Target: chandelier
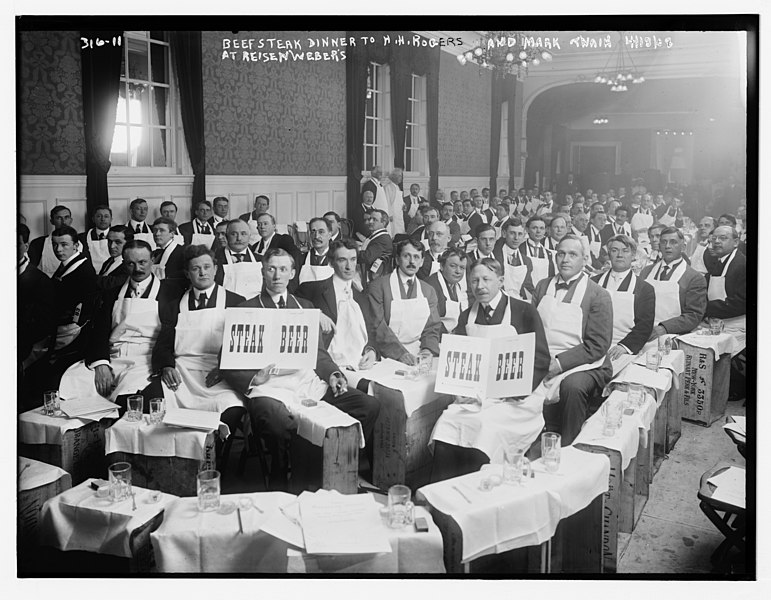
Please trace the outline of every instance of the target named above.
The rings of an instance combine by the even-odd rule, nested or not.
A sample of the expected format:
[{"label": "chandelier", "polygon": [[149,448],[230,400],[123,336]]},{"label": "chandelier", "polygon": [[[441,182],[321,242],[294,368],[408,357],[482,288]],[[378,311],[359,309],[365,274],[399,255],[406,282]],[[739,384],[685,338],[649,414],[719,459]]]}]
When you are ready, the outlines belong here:
[{"label": "chandelier", "polygon": [[481,75],[481,69],[490,69],[499,75],[512,74],[519,78],[526,76],[530,65],[537,66],[543,61],[550,62],[553,58],[551,51],[551,39],[531,36],[525,36],[522,32],[502,31],[485,31],[474,48],[458,55],[457,59],[462,66],[472,62],[478,65]]},{"label": "chandelier", "polygon": [[[618,50],[615,54],[611,54],[601,72],[596,75],[594,79],[595,83],[609,86],[611,92],[625,92],[629,89],[627,83],[637,84],[642,83],[646,80],[639,71],[632,58],[623,41],[623,32],[619,32],[620,36]],[[611,68],[610,64],[615,56],[615,64]]]}]

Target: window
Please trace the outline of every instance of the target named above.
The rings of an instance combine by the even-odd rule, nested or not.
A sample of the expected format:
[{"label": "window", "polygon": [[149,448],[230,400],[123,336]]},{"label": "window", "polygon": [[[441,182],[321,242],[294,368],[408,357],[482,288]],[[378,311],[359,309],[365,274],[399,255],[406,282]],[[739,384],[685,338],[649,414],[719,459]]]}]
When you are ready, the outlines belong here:
[{"label": "window", "polygon": [[389,93],[390,89],[388,66],[372,62],[370,66],[367,83],[367,93],[365,111],[364,160],[364,169],[368,170],[374,165],[383,165],[386,157],[386,139],[390,139],[390,135],[386,135],[386,112],[390,113]]},{"label": "window", "polygon": [[[508,142],[508,101],[503,101],[501,107],[501,128],[499,153],[498,178],[509,177]],[[508,184],[504,187],[508,188]]]},{"label": "window", "polygon": [[173,92],[171,81],[170,48],[164,32],[154,31],[128,31],[124,33],[123,55],[121,66],[121,80],[110,160],[115,167],[169,168],[174,166],[174,129]]},{"label": "window", "polygon": [[405,171],[410,172],[422,173],[426,172],[426,95],[425,90],[426,82],[425,77],[412,74],[412,86],[409,101],[410,109],[405,132],[405,153],[404,157]]}]

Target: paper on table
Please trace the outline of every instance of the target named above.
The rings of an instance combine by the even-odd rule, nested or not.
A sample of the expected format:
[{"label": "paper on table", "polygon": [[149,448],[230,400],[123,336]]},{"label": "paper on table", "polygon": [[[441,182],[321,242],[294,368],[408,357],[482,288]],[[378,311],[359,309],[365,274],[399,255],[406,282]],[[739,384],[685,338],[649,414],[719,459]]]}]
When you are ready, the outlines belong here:
[{"label": "paper on table", "polygon": [[739,425],[735,423],[728,423],[723,425],[723,428],[728,431],[731,431],[740,436],[746,439],[746,432],[744,428]]},{"label": "paper on table", "polygon": [[291,503],[268,511],[265,520],[260,527],[262,531],[297,547],[304,548],[303,531],[300,525],[299,505],[295,499]]},{"label": "paper on table", "polygon": [[105,399],[86,398],[82,399],[71,399],[61,402],[61,410],[68,418],[87,417],[95,413],[101,413],[110,412],[119,409],[117,405]]},{"label": "paper on table", "polygon": [[163,423],[167,425],[209,431],[213,431],[218,429],[220,418],[219,413],[199,410],[176,408],[168,408],[163,419]]},{"label": "paper on table", "polygon": [[635,360],[635,355],[627,354],[623,354],[615,360],[611,362],[614,377],[619,373],[629,364]]},{"label": "paper on table", "polygon": [[746,470],[736,467],[730,467],[721,473],[710,477],[707,482],[717,486],[712,495],[712,499],[715,500],[728,503],[741,508],[745,508],[746,502]]},{"label": "paper on table", "polygon": [[379,506],[370,494],[354,495],[343,495],[334,490],[320,490],[314,493],[304,492],[299,496],[300,512],[306,551],[312,554],[357,554],[391,552],[391,547],[379,511]]},{"label": "paper on table", "polygon": [[[733,422],[729,422],[723,427],[727,429],[729,428],[742,434],[746,436],[746,416],[730,416]],[[731,426],[733,427],[726,427]]]}]

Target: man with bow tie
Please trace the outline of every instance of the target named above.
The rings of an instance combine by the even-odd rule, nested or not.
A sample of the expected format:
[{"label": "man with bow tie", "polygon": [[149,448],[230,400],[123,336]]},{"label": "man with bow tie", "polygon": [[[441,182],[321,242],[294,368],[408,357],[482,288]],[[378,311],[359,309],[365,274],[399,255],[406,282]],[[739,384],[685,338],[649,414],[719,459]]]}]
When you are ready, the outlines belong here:
[{"label": "man with bow tie", "polygon": [[217,267],[215,278],[216,283],[222,286],[227,290],[248,299],[257,296],[262,290],[262,266],[260,260],[252,251],[249,246],[251,231],[249,225],[241,219],[233,219],[227,223],[226,235],[227,243],[226,247],[218,249],[215,253],[215,260]]},{"label": "man with bow tie", "polygon": [[544,246],[544,239],[546,235],[546,224],[544,218],[540,216],[532,216],[527,220],[526,227],[528,239],[520,245],[520,250],[523,255],[529,258],[532,264],[531,276],[533,283],[537,285],[538,282],[545,278],[554,276],[556,271],[555,260],[554,253]]},{"label": "man with bow tie", "polygon": [[252,246],[252,250],[257,257],[261,259],[267,252],[270,248],[280,248],[284,250],[292,256],[295,261],[300,254],[291,236],[287,234],[276,233],[276,222],[274,216],[269,213],[263,213],[257,219],[257,229],[259,236],[258,242]]},{"label": "man with bow tie", "polygon": [[631,226],[628,221],[628,209],[625,207],[620,205],[616,207],[614,212],[615,218],[614,222],[608,222],[600,232],[603,247],[604,246],[607,250],[607,245],[610,239],[619,235],[625,235],[628,237],[632,237],[632,231]]},{"label": "man with bow tie", "polygon": [[184,245],[205,245],[210,248],[214,240],[214,227],[211,223],[212,209],[209,200],[201,200],[196,204],[194,213],[195,217],[192,221],[183,223],[178,226],[179,233],[183,236]]},{"label": "man with bow tie", "polygon": [[[50,278],[60,265],[60,263],[53,250],[51,236],[49,235],[36,238],[30,243],[28,253],[29,258],[32,265],[37,267]],[[66,226],[71,226],[72,222],[71,210],[65,206],[57,205],[50,212],[50,223],[54,230]]]},{"label": "man with bow tie", "polygon": [[215,227],[219,224],[229,220],[229,201],[226,197],[218,196],[212,202],[213,215],[209,219],[210,224]]},{"label": "man with bow tie", "polygon": [[428,250],[424,252],[424,259],[422,264],[417,273],[419,279],[426,280],[432,275],[440,270],[440,265],[439,260],[442,254],[448,249],[450,240],[450,235],[448,226],[442,221],[436,221],[427,226],[426,234],[428,241]]},{"label": "man with bow tie", "polygon": [[333,266],[331,265],[329,252],[330,246],[331,230],[327,222],[323,218],[315,217],[309,221],[309,235],[311,248],[301,256],[298,279],[299,285],[309,281],[318,281],[326,279],[333,275]]},{"label": "man with bow tie", "polygon": [[102,292],[121,286],[125,282],[129,275],[128,269],[123,262],[122,250],[127,242],[133,241],[133,232],[126,225],[115,225],[110,228],[108,232],[107,239],[109,257],[104,263],[97,274],[97,289]]},{"label": "man with bow tie", "polygon": [[[326,348],[324,335],[320,335],[315,367],[295,370],[280,369],[281,365],[274,365],[258,370],[221,370],[222,374],[232,387],[245,396],[245,404],[250,415],[253,433],[264,439],[272,458],[269,476],[271,490],[285,491],[288,485],[289,447],[292,436],[297,432],[297,424],[291,408],[299,401],[305,399],[324,401],[347,413],[361,422],[366,442],[371,443],[371,436],[380,407],[374,399],[353,388],[349,388],[347,380],[339,365],[331,358]],[[242,307],[309,309],[314,307],[308,300],[296,297],[287,291],[288,284],[295,276],[294,258],[280,247],[268,250],[263,260],[264,291],[258,296],[243,303]]]},{"label": "man with bow tie", "polygon": [[502,226],[502,237],[497,241],[493,250],[493,257],[502,265],[504,281],[502,290],[511,297],[529,300],[534,292],[534,285],[532,277],[533,266],[531,260],[527,254],[522,251],[522,246],[527,238],[527,234],[520,218],[515,216],[508,219]]},{"label": "man with bow tie", "polygon": [[153,246],[154,242],[153,234],[150,226],[145,222],[149,211],[147,201],[141,198],[135,198],[130,204],[130,221],[125,225],[133,230],[135,239],[144,241]]},{"label": "man with bow tie", "polygon": [[545,397],[543,411],[547,430],[561,433],[563,446],[571,445],[586,419],[589,402],[600,393],[612,375],[612,368],[607,354],[611,343],[613,331],[613,310],[610,295],[584,273],[585,257],[583,244],[578,237],[567,234],[559,244],[556,258],[559,274],[540,281],[536,286],[532,302],[537,308],[546,333],[551,360],[546,378],[535,392]]},{"label": "man with bow tie", "polygon": [[428,277],[427,281],[435,290],[437,297],[437,311],[442,324],[442,333],[452,333],[458,323],[460,314],[469,306],[468,292],[466,282],[467,256],[460,248],[450,248],[439,256],[439,270]]},{"label": "man with bow tie", "polygon": [[95,226],[91,229],[83,233],[79,234],[79,239],[83,253],[89,258],[94,269],[98,274],[101,269],[103,264],[110,257],[107,241],[108,232],[110,228],[112,219],[112,211],[110,207],[106,205],[99,205],[94,210],[92,214],[92,220]]},{"label": "man with bow tie", "polygon": [[[153,236],[156,247],[152,254],[153,272],[159,279],[167,279],[180,287],[180,294],[187,286],[187,281],[184,274],[184,268],[183,247],[177,244],[175,237],[177,227],[175,222],[164,217],[158,217],[152,225]],[[135,240],[138,238],[135,233]]]}]

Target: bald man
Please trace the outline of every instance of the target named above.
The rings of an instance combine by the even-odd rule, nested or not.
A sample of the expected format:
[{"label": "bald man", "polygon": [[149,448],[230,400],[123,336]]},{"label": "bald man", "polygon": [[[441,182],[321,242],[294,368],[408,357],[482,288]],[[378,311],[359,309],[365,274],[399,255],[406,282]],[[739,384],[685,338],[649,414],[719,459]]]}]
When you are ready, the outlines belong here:
[{"label": "bald man", "polygon": [[426,233],[429,248],[424,254],[423,263],[417,273],[417,277],[425,281],[432,275],[440,270],[440,264],[439,260],[442,254],[448,249],[451,238],[449,227],[442,221],[435,221],[427,226]]}]

